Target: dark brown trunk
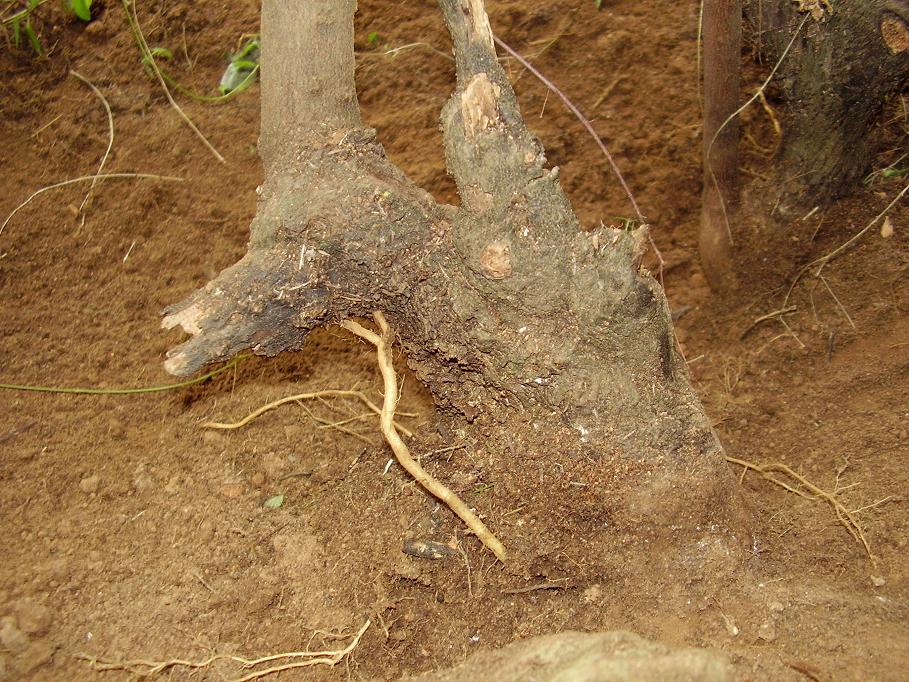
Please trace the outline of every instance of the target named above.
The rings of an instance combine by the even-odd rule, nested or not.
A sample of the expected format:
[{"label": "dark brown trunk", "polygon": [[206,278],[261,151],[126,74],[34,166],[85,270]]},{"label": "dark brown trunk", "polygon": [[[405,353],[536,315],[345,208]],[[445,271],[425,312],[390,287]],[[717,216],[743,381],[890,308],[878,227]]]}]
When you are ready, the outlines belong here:
[{"label": "dark brown trunk", "polygon": [[769,1],[745,0],[746,16],[769,62],[775,64],[802,23],[789,54],[781,64],[777,80],[787,104],[783,138],[777,155],[776,178],[767,191],[771,195],[767,204],[777,207],[780,216],[788,216],[822,205],[849,191],[866,173],[874,151],[872,129],[878,122],[885,102],[909,76],[909,4],[903,0],[879,0],[803,3],[814,12],[799,11],[799,4],[787,0]]},{"label": "dark brown trunk", "polygon": [[712,289],[721,291],[734,287],[735,281],[732,254],[733,236],[732,227],[738,205],[738,155],[739,125],[738,118],[732,116],[739,106],[742,7],[740,0],[704,0],[703,11],[704,119],[703,124],[703,154],[704,180],[701,221],[699,236],[699,250],[706,277]]}]

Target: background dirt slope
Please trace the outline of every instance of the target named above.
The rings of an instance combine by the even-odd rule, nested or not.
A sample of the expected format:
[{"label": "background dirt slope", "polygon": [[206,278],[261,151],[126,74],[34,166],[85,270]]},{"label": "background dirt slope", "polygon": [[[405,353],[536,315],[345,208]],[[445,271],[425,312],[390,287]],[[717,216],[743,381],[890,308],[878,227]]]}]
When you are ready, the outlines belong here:
[{"label": "background dirt slope", "polygon": [[[793,290],[790,335],[777,319],[750,325],[782,304],[787,282],[769,275],[736,301],[710,300],[695,255],[700,176],[696,65],[697,3],[612,2],[489,1],[492,26],[502,39],[527,56],[586,112],[617,158],[649,219],[666,263],[665,282],[694,381],[732,456],[757,462],[780,461],[843,498],[856,512],[879,563],[875,568],[826,504],[794,495],[749,474],[741,480],[757,518],[752,553],[735,584],[692,585],[666,574],[640,585],[616,583],[604,558],[577,542],[546,549],[552,560],[533,576],[506,572],[392,464],[370,419],[351,422],[354,435],[324,428],[299,406],[288,406],[234,432],[200,429],[205,420],[233,420],[274,399],[309,390],[356,387],[377,398],[380,385],[371,349],[336,329],[317,334],[304,351],[270,360],[248,359],[212,381],[183,391],[131,396],[91,396],[0,391],[0,678],[91,679],[99,677],[77,653],[120,659],[204,658],[212,652],[258,655],[339,644],[324,632],[354,632],[370,616],[374,621],[348,662],[354,679],[390,679],[456,663],[475,650],[561,629],[629,629],[648,637],[724,650],[760,680],[770,665],[785,665],[794,680],[904,679],[909,665],[909,525],[905,512],[909,442],[909,212],[904,205],[890,212],[895,235],[885,240],[876,228],[824,271],[826,282],[807,278]],[[159,313],[242,255],[262,170],[257,158],[258,88],[217,106],[179,100],[228,162],[219,164],[170,109],[158,85],[145,74],[119,2],[96,2],[97,18],[87,25],[68,18],[52,3],[42,6],[37,27],[49,54],[43,59],[5,49],[0,54],[0,218],[44,185],[95,172],[108,143],[105,109],[89,88],[67,72],[74,68],[98,86],[112,107],[116,138],[105,170],[179,176],[184,181],[112,180],[96,187],[88,209],[79,215],[87,184],[46,192],[16,214],[0,235],[0,381],[37,385],[118,387],[169,384],[161,359],[181,335],[159,330]],[[356,30],[362,107],[393,160],[442,201],[458,202],[444,169],[437,117],[454,81],[448,39],[432,1],[361,0]],[[145,2],[138,12],[149,44],[173,50],[167,70],[198,91],[212,92],[241,36],[258,30],[257,2]],[[584,226],[615,222],[632,212],[593,142],[561,104],[530,74],[509,63],[528,123],[539,134]],[[868,223],[901,188],[898,180],[879,180],[809,220],[818,225],[812,241],[797,248],[814,258],[830,251]],[[479,509],[496,509],[496,483],[485,480],[482,453],[468,449],[424,454],[431,469]],[[776,139],[760,108],[745,115],[744,166],[760,175]],[[464,553],[436,563],[401,553],[405,536],[457,538]],[[906,149],[905,101],[889,107],[877,168],[888,165]],[[407,425],[423,434],[434,431],[432,399],[408,378],[401,407],[420,414]],[[562,519],[517,508],[495,520],[543,537],[558,532]],[[360,415],[359,404],[307,402],[311,414],[332,422]],[[306,679],[343,679],[348,669],[307,671]],[[233,669],[221,662],[206,674],[213,680]],[[283,493],[281,508],[265,509],[262,501]],[[456,445],[457,434],[436,434],[441,446]],[[764,67],[750,66],[754,87]],[[556,581],[558,589],[523,589]]]}]

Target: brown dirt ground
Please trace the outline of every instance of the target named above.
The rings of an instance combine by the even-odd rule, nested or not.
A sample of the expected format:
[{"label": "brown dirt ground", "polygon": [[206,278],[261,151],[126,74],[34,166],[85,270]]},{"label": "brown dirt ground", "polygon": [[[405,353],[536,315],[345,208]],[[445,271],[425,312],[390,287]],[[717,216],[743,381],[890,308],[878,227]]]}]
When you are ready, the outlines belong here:
[{"label": "brown dirt ground", "polygon": [[[323,631],[352,632],[369,616],[375,622],[344,667],[303,671],[299,679],[389,679],[455,663],[476,649],[562,629],[627,629],[671,643],[715,647],[728,653],[751,678],[830,680],[905,680],[909,666],[909,522],[904,511],[909,449],[909,211],[904,205],[890,212],[896,235],[883,240],[877,227],[823,272],[827,281],[805,278],[792,292],[791,336],[777,319],[745,332],[754,319],[781,306],[785,283],[770,274],[733,302],[710,299],[694,252],[700,182],[695,64],[697,3],[607,1],[599,12],[591,0],[489,2],[493,27],[506,42],[530,57],[589,115],[627,173],[667,262],[666,287],[673,309],[687,309],[677,328],[694,380],[731,456],[761,462],[780,461],[841,496],[861,521],[879,565],[875,569],[826,504],[781,490],[750,473],[740,482],[759,522],[739,584],[661,594],[671,575],[640,585],[618,582],[572,537],[548,571],[522,577],[502,570],[393,465],[370,420],[351,423],[355,436],[323,428],[298,406],[287,407],[233,433],[202,430],[204,420],[237,418],[273,399],[303,391],[357,386],[377,397],[379,386],[372,351],[336,329],[317,334],[302,353],[247,361],[210,382],[181,391],[124,397],[0,391],[0,679],[96,679],[80,653],[116,659],[203,658],[212,652],[260,655],[339,643]],[[42,185],[94,172],[108,142],[106,114],[95,94],[67,72],[75,68],[97,85],[112,107],[116,133],[107,171],[179,175],[185,181],[113,180],[98,187],[83,220],[76,215],[85,184],[43,194],[13,217],[0,236],[0,283],[3,299],[0,381],[51,386],[144,386],[169,383],[161,359],[181,335],[159,330],[159,313],[242,255],[262,170],[256,155],[258,108],[257,87],[218,107],[179,100],[228,161],[220,165],[189,132],[142,69],[119,2],[95,2],[98,18],[86,26],[69,20],[49,2],[37,25],[50,54],[41,60],[3,48],[0,111],[1,217]],[[447,52],[448,42],[433,2],[361,0],[357,26],[361,103],[394,162],[443,201],[456,202],[453,184],[444,172],[437,116],[454,80],[450,61],[420,46],[383,56],[383,50],[419,42]],[[241,34],[257,31],[259,3],[169,2],[139,10],[149,43],[174,50],[170,71],[183,82],[210,93]],[[631,212],[604,162],[576,120],[530,74],[509,65],[529,124],[541,137],[585,226]],[[817,229],[791,231],[804,258],[823,256],[869,222],[901,188],[898,179],[878,181],[809,220]],[[469,449],[430,457],[431,469],[481,510],[496,508],[496,495]],[[432,523],[460,540],[465,554],[437,563],[402,554],[403,538]],[[765,172],[773,133],[761,108],[747,113],[744,167]],[[906,150],[904,99],[889,111],[878,169]],[[409,379],[402,404],[421,415],[408,421],[417,432],[433,430],[432,398]],[[515,508],[492,518],[504,531],[525,524],[557,532],[560,519]],[[361,413],[359,405],[336,401],[306,405],[313,415],[333,421]],[[515,591],[557,577],[563,589]],[[235,668],[221,662],[199,677],[217,679]],[[264,498],[284,493],[280,509],[263,508]]]}]

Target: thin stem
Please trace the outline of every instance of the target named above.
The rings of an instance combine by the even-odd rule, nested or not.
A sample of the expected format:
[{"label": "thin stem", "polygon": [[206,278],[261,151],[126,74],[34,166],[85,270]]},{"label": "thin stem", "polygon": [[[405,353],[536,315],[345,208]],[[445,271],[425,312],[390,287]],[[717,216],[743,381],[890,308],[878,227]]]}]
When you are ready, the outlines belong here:
[{"label": "thin stem", "polygon": [[630,202],[638,219],[642,224],[647,222],[631,190],[627,184],[616,162],[599,135],[587,119],[565,94],[529,62],[499,38],[494,36],[495,43],[500,46],[532,73],[548,88],[561,99],[568,109],[572,112],[594,139],[606,158]]}]

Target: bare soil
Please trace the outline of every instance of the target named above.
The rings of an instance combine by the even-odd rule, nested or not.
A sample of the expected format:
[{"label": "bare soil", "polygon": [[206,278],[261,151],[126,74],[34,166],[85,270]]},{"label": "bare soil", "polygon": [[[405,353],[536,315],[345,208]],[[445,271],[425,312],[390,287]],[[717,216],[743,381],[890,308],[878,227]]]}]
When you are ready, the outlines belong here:
[{"label": "bare soil", "polygon": [[[402,421],[438,450],[419,453],[430,470],[479,510],[503,537],[541,538],[533,571],[505,569],[394,465],[371,416],[323,429],[364,412],[357,402],[332,399],[287,405],[233,432],[203,429],[206,420],[236,420],[272,400],[306,391],[358,388],[379,400],[380,381],[372,349],[337,328],[318,333],[300,353],[244,361],[205,383],[181,390],[118,396],[0,391],[0,679],[128,679],[126,671],[97,673],[79,654],[114,660],[204,659],[213,652],[258,656],[313,647],[340,648],[368,617],[373,622],[345,664],[285,674],[286,679],[392,679],[458,663],[475,650],[558,630],[626,629],[670,643],[725,651],[748,679],[901,680],[909,669],[909,523],[905,512],[909,448],[909,211],[904,204],[889,212],[895,234],[884,239],[877,225],[818,277],[804,276],[791,291],[789,315],[751,324],[781,306],[798,265],[830,252],[870,222],[901,189],[900,179],[876,179],[835,206],[774,230],[781,252],[734,301],[710,298],[695,252],[700,183],[696,65],[697,3],[573,1],[506,0],[489,4],[493,30],[526,56],[585,111],[615,155],[649,220],[665,262],[664,277],[690,373],[731,457],[759,463],[780,462],[842,499],[863,527],[875,564],[826,502],[782,489],[750,472],[738,481],[755,520],[751,552],[736,573],[698,581],[660,571],[660,547],[640,559],[654,574],[636,584],[623,581],[596,549],[610,529],[593,504],[610,482],[588,463],[554,469],[543,452],[521,454],[562,498],[548,501],[527,490],[524,502],[474,442],[461,447],[457,433],[437,433],[432,398],[411,375],[404,382]],[[228,162],[221,165],[180,120],[143,67],[119,2],[95,2],[97,19],[80,24],[48,2],[36,23],[47,57],[3,49],[0,109],[0,219],[42,186],[95,172],[109,142],[106,109],[70,68],[93,82],[111,105],[116,136],[104,171],[177,175],[183,182],[137,179],[104,181],[80,215],[87,182],[43,193],[14,215],[0,235],[0,290],[3,296],[0,381],[35,386],[135,387],[168,384],[162,357],[182,336],[159,329],[159,314],[243,254],[259,181],[257,86],[219,106],[178,99]],[[437,119],[454,79],[449,45],[434,2],[361,0],[356,32],[361,105],[392,159],[440,200],[458,202],[444,170]],[[632,211],[592,140],[560,102],[516,62],[508,63],[528,124],[539,134],[584,226],[619,222]],[[187,86],[211,93],[241,36],[258,30],[258,2],[150,3],[138,12],[149,44],[174,52],[165,68]],[[776,137],[763,108],[745,113],[744,167],[765,176]],[[888,109],[875,168],[885,167],[905,151],[907,118],[903,99]],[[460,551],[439,561],[402,553],[405,539],[453,542]],[[195,679],[239,676],[236,666],[220,660]],[[749,62],[752,89],[767,71]],[[283,494],[275,510],[262,503]]]}]

